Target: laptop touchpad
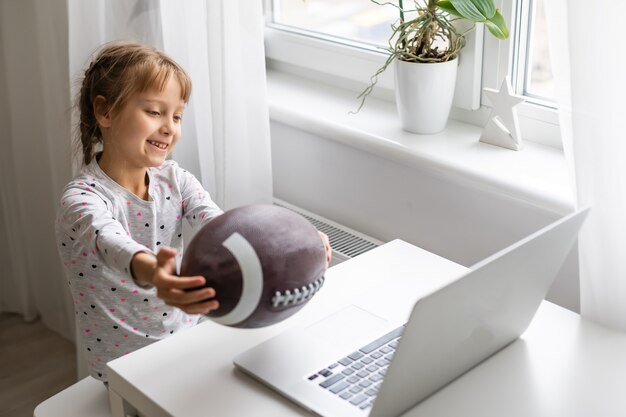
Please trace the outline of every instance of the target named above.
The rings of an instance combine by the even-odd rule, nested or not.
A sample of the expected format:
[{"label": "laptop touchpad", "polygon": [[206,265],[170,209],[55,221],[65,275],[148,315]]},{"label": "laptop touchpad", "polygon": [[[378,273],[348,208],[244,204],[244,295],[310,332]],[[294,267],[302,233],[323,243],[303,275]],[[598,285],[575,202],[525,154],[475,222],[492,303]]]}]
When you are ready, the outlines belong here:
[{"label": "laptop touchpad", "polygon": [[351,305],[306,328],[306,332],[313,337],[339,351],[344,351],[361,347],[390,329],[390,323],[386,320],[362,309],[354,305]]}]

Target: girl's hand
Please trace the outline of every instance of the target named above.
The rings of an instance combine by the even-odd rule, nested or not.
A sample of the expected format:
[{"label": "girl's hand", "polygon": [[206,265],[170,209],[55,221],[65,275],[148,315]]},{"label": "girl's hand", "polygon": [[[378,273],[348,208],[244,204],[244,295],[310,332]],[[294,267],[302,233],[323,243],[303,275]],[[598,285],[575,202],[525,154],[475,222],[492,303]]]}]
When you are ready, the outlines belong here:
[{"label": "girl's hand", "polygon": [[[157,288],[157,296],[170,306],[176,307],[189,314],[205,314],[220,307],[218,301],[214,300],[215,292],[213,288],[201,288],[194,290],[189,289],[200,287],[205,284],[204,276],[182,277],[176,275],[176,265],[175,260],[176,250],[169,247],[163,247],[158,253],[155,261],[152,255],[145,253],[139,253],[133,258],[132,267],[136,280],[150,284]],[[146,257],[150,257],[153,264],[152,272],[141,278],[142,263],[145,268]],[[136,261],[139,268],[135,268]]]},{"label": "girl's hand", "polygon": [[318,231],[323,242],[325,247],[326,253],[326,267],[328,268],[332,259],[332,248],[331,248],[328,236],[324,233],[320,231]]}]

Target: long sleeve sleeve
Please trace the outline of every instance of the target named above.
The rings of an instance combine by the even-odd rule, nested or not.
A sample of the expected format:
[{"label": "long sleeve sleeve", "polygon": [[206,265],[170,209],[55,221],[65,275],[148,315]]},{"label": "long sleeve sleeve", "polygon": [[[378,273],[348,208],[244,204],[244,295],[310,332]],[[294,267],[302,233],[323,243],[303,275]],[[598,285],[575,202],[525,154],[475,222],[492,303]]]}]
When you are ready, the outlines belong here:
[{"label": "long sleeve sleeve", "polygon": [[61,206],[57,219],[57,228],[61,237],[65,236],[67,242],[61,242],[70,250],[64,251],[69,258],[68,262],[73,265],[83,264],[90,265],[94,269],[99,267],[98,261],[126,276],[130,277],[130,265],[133,255],[142,251],[153,253],[148,247],[133,240],[121,222],[126,219],[116,219],[111,209],[111,202],[100,195],[88,185],[83,183],[78,183],[67,187],[60,202]]},{"label": "long sleeve sleeve", "polygon": [[179,181],[181,192],[184,217],[185,217],[195,232],[214,218],[224,213],[211,198],[209,194],[192,174],[179,168]]}]

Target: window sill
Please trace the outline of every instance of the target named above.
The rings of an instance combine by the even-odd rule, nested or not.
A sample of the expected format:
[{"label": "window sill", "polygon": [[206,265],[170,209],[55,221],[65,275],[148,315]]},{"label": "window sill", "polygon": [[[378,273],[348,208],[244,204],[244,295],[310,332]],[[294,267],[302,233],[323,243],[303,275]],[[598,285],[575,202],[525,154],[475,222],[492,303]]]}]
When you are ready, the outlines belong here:
[{"label": "window sill", "polygon": [[268,69],[267,75],[270,116],[272,120],[414,168],[458,183],[523,201],[560,215],[572,211],[574,207],[567,167],[562,151],[554,148],[526,141],[523,150],[517,152],[478,142],[482,128],[451,119],[445,131],[434,135],[417,135],[406,132],[401,129],[394,103],[369,96],[361,111],[357,114],[349,114],[359,103],[353,92],[318,83],[286,73]]}]

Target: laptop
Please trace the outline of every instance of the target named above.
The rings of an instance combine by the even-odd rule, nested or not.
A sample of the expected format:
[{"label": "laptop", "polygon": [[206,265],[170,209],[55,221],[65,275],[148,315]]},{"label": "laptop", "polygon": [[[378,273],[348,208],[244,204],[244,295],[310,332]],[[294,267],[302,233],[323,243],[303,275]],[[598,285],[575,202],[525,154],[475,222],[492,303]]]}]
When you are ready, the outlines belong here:
[{"label": "laptop", "polygon": [[[426,294],[419,284],[430,279],[420,271],[410,281],[394,280],[394,276],[380,277],[381,284],[373,290],[346,297],[346,305],[310,326],[292,328],[236,356],[233,361],[237,368],[268,385],[301,406],[320,416],[329,417],[397,416],[403,413],[514,341],[526,330],[577,238],[578,232],[587,214],[587,208],[564,217],[471,267],[451,278],[443,285],[431,285]],[[389,261],[409,244],[396,240],[337,266],[345,268],[344,273],[365,272]],[[391,292],[395,293],[393,302],[388,302]],[[350,268],[361,263],[363,268]]]}]

